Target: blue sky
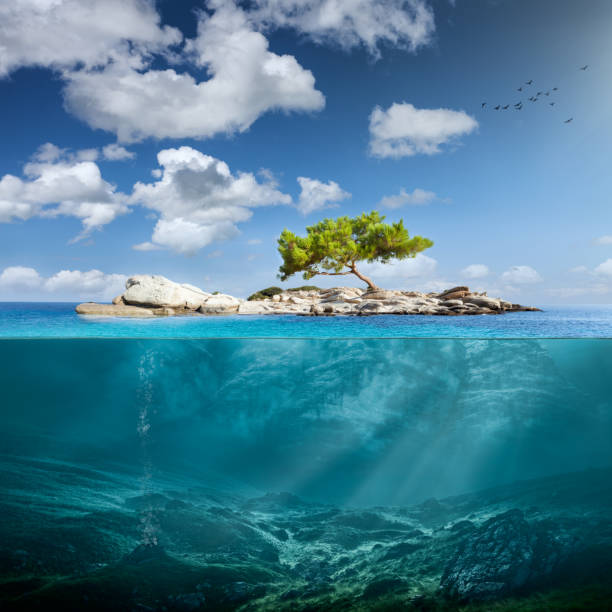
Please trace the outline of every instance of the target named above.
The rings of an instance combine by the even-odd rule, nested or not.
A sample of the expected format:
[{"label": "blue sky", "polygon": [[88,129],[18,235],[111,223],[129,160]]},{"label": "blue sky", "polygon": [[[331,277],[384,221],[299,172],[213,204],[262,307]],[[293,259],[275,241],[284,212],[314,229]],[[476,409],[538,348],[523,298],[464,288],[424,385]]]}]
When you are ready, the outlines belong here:
[{"label": "blue sky", "polygon": [[[612,113],[612,35],[612,3],[592,0],[587,4],[564,0],[505,1],[345,0],[278,0],[187,2],[120,0],[28,0],[0,10],[0,299],[103,299],[119,293],[127,275],[154,272],[207,289],[243,295],[278,282],[276,239],[284,226],[298,232],[321,218],[378,209],[391,220],[402,218],[410,232],[432,238],[435,246],[414,260],[367,269],[381,286],[428,290],[464,283],[524,303],[608,303],[612,294]],[[284,286],[304,284],[298,275]]]}]

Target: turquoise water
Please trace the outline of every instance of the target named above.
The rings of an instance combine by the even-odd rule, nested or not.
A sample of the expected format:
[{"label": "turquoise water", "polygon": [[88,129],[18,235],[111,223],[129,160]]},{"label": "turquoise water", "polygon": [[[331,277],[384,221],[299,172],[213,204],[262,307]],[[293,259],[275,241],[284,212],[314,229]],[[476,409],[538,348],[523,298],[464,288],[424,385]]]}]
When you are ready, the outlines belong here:
[{"label": "turquoise water", "polygon": [[159,338],[184,337],[188,338],[221,337],[316,337],[344,338],[365,337],[453,337],[462,338],[489,337],[493,338],[552,337],[612,337],[612,306],[543,307],[544,312],[525,312],[491,315],[446,317],[432,316],[313,317],[244,315],[209,317],[198,316],[151,319],[110,318],[77,315],[74,311],[75,304],[59,303],[0,303],[0,337],[155,337]]},{"label": "turquoise water", "polygon": [[[529,609],[607,609],[612,597],[612,341],[605,339],[349,338],[184,338],[0,339],[0,383],[3,393],[0,428],[0,601],[2,609],[127,610],[333,610],[409,609],[419,610],[480,609],[493,599],[500,610],[516,610],[516,597]],[[20,328],[34,336],[74,333],[75,328],[99,335],[113,331],[179,334],[262,329],[265,336],[290,328],[304,334],[397,333],[431,324],[441,334],[493,334],[492,324],[509,331],[569,330],[568,317],[582,321],[581,331],[606,330],[605,309],[548,312],[429,322],[423,317],[351,319],[233,318],[145,321],[80,321],[66,305],[34,306],[39,317],[15,323],[18,309],[3,319],[2,335]]]}]

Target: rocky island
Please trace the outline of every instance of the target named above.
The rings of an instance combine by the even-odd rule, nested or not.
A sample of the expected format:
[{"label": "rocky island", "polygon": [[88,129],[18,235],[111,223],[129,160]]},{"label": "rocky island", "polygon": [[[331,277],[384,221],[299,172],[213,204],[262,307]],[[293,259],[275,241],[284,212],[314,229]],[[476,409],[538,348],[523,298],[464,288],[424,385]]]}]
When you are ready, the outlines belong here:
[{"label": "rocky island", "polygon": [[286,290],[271,288],[258,293],[245,300],[221,293],[210,293],[190,284],[180,284],[158,275],[136,275],[127,279],[125,292],[113,299],[112,304],[88,302],[80,304],[75,308],[78,314],[141,317],[188,315],[291,315],[314,316],[350,315],[363,316],[382,314],[403,315],[463,315],[496,314],[520,311],[535,311],[540,309],[512,303],[501,298],[488,297],[485,292],[473,292],[466,286],[457,286],[438,293],[425,293],[405,290],[363,289],[351,287],[338,287],[323,289],[306,287]]}]

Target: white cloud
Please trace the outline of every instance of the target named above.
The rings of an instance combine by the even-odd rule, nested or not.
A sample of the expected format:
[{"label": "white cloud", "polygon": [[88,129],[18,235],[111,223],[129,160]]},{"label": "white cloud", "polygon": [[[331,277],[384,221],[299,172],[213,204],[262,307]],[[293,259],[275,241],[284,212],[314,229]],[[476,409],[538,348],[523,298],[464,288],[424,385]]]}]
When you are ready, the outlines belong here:
[{"label": "white cloud", "polygon": [[36,270],[30,267],[16,266],[12,266],[4,269],[0,275],[0,288],[17,289],[32,289],[40,286],[42,282],[42,279]]},{"label": "white cloud", "polygon": [[5,296],[49,296],[69,298],[89,298],[108,299],[122,292],[125,286],[127,276],[120,274],[107,274],[95,269],[87,271],[71,270],[63,270],[47,278],[42,277],[34,268],[19,266],[12,266],[4,269],[0,275],[0,295]]},{"label": "white cloud", "polygon": [[115,143],[113,143],[103,147],[102,152],[105,159],[111,161],[117,161],[135,158],[135,153],[126,149],[122,146]]},{"label": "white cloud", "polygon": [[162,248],[159,246],[147,241],[148,242],[145,242],[133,245],[132,248],[133,250],[142,251],[148,251],[159,250]]},{"label": "white cloud", "polygon": [[612,276],[612,259],[607,259],[596,267],[594,270],[595,274],[602,276]]},{"label": "white cloud", "polygon": [[150,250],[152,245],[169,248],[181,253],[191,255],[212,242],[231,238],[239,234],[236,224],[250,219],[254,207],[278,204],[291,204],[291,197],[278,191],[274,182],[258,182],[253,174],[241,172],[234,175],[225,163],[192,148],[184,146],[177,149],[166,149],[159,152],[157,157],[162,170],[161,177],[152,184],[136,183],[131,198],[134,203],[139,203],[159,213],[160,217],[155,226],[151,242],[136,246],[139,250]]},{"label": "white cloud", "polygon": [[609,245],[612,244],[612,235],[604,235],[600,237],[599,237],[594,240],[595,244],[605,245]]},{"label": "white cloud", "polygon": [[298,177],[297,180],[301,188],[301,190],[297,207],[300,212],[305,215],[315,211],[336,206],[338,202],[350,197],[351,194],[341,189],[337,183],[333,181],[325,183],[318,180],[305,177]]},{"label": "white cloud", "polygon": [[46,279],[43,286],[45,290],[51,293],[60,293],[64,295],[69,295],[91,297],[112,297],[120,293],[124,290],[127,276],[120,274],[105,274],[98,270],[94,269],[85,272],[77,270],[63,270]]},{"label": "white cloud", "polygon": [[534,284],[542,281],[542,278],[536,270],[529,266],[522,265],[520,266],[514,266],[505,271],[501,276],[501,279],[504,283],[520,285],[525,284]]},{"label": "white cloud", "polygon": [[581,274],[588,273],[589,270],[588,270],[587,266],[581,265],[568,269],[570,270],[568,271],[572,273]]},{"label": "white cloud", "polygon": [[410,156],[421,153],[429,155],[439,153],[442,145],[454,141],[461,136],[471,133],[478,127],[477,121],[463,111],[457,111],[443,108],[435,109],[418,109],[408,103],[394,103],[386,110],[376,106],[370,116],[370,154],[380,158]]},{"label": "white cloud", "polygon": [[116,191],[115,187],[103,179],[99,168],[95,162],[80,160],[91,156],[91,150],[71,154],[48,143],[40,148],[31,161],[23,167],[24,179],[8,174],[0,178],[0,222],[10,222],[16,220],[26,220],[35,216],[44,216],[51,217],[59,215],[73,216],[81,220],[83,228],[80,238],[110,222],[120,215],[128,212],[124,195]]},{"label": "white cloud", "polygon": [[361,267],[366,275],[372,275],[373,279],[393,280],[399,283],[406,280],[433,276],[437,268],[437,261],[429,256],[419,253],[415,257],[388,263],[377,262],[371,263],[365,263]]},{"label": "white cloud", "polygon": [[461,271],[461,275],[466,278],[471,279],[476,279],[486,277],[489,273],[489,269],[486,265],[482,264],[472,264],[469,265]]},{"label": "white cloud", "polygon": [[375,56],[379,56],[379,45],[391,45],[415,51],[419,48],[429,43],[435,28],[433,12],[423,0],[307,0],[254,0],[254,7],[249,14],[251,18],[265,25],[273,27],[288,27],[308,36],[316,42],[338,45],[346,49],[362,45]]},{"label": "white cloud", "polygon": [[262,240],[260,239],[251,239],[247,241],[247,244],[253,246],[262,244]]},{"label": "white cloud", "polygon": [[399,208],[406,205],[421,206],[430,204],[438,198],[435,193],[431,191],[427,191],[416,187],[411,193],[406,191],[402,188],[398,194],[390,196],[386,196],[381,199],[378,206],[389,208]]},{"label": "white cloud", "polygon": [[56,68],[67,68],[82,64],[86,69],[98,66],[118,57],[129,58],[136,66],[141,63],[141,55],[160,50],[181,40],[181,32],[168,26],[160,27],[160,19],[151,0],[30,0],[20,0],[16,2],[0,2],[0,78],[21,67],[33,65]]},{"label": "white cloud", "polygon": [[187,41],[184,59],[190,59],[197,69],[205,69],[209,76],[208,80],[198,81],[188,72],[177,73],[174,69],[140,71],[127,61],[116,61],[99,70],[64,71],[66,81],[65,102],[68,109],[92,127],[114,132],[120,141],[130,142],[148,138],[208,138],[220,133],[244,132],[261,115],[271,110],[292,111],[317,111],[324,107],[324,97],[315,87],[315,80],[311,72],[304,69],[292,55],[278,55],[269,51],[267,39],[254,29],[246,14],[230,1],[214,3],[214,14],[200,13],[197,38]]}]

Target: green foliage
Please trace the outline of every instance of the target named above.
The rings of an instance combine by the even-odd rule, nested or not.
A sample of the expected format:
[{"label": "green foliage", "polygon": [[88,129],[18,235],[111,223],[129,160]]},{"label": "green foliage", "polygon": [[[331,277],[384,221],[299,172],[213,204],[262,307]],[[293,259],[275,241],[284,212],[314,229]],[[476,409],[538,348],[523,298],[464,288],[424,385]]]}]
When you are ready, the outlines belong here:
[{"label": "green foliage", "polygon": [[320,291],[321,289],[320,287],[312,285],[303,285],[303,286],[292,288],[290,288],[286,290],[287,292],[308,291]]},{"label": "green foliage", "polygon": [[385,217],[375,211],[352,218],[346,216],[335,219],[325,219],[315,225],[306,228],[307,233],[306,237],[298,236],[286,228],[278,240],[278,246],[283,262],[279,270],[279,279],[284,280],[301,271],[304,279],[309,279],[317,275],[330,275],[355,274],[375,289],[375,285],[356,270],[356,263],[360,261],[387,263],[393,259],[403,259],[411,257],[433,245],[431,240],[418,236],[410,237],[401,220],[393,224],[384,223]]},{"label": "green foliage", "polygon": [[271,297],[274,295],[282,293],[284,291],[288,292],[307,291],[317,291],[321,289],[317,286],[311,285],[305,285],[298,287],[285,289],[285,290],[275,286],[269,287],[258,291],[254,293],[247,298],[247,301],[260,300]]},{"label": "green foliage", "polygon": [[274,295],[282,293],[283,289],[273,286],[261,290],[251,295],[247,299],[247,301],[260,300],[271,297]]}]

